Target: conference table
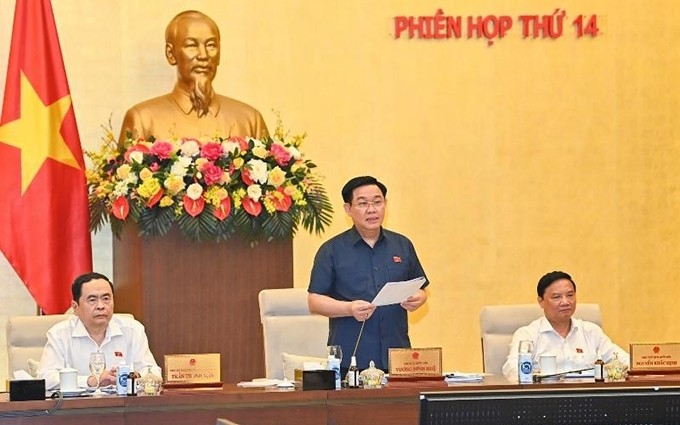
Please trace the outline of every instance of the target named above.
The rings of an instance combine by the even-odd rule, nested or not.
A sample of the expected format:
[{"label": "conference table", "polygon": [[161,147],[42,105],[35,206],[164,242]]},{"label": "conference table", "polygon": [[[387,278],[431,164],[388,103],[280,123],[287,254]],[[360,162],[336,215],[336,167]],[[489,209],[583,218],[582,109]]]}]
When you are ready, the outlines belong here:
[{"label": "conference table", "polygon": [[[447,384],[441,381],[392,382],[382,389],[354,389],[306,391],[239,387],[234,384],[226,384],[221,388],[167,389],[159,396],[120,397],[116,396],[70,398],[61,400],[19,401],[9,402],[7,393],[0,394],[0,425],[46,424],[55,425],[65,424],[148,425],[160,424],[183,425],[215,424],[217,418],[225,418],[242,425],[348,425],[379,424],[403,425],[430,424],[520,424],[632,423],[680,423],[680,380],[655,378],[629,382],[596,383],[591,380],[569,380],[526,385],[508,382],[504,377],[486,376],[483,382]],[[583,420],[573,412],[589,412]],[[635,415],[651,419],[642,422]],[[625,416],[615,414],[626,408]],[[421,419],[421,405],[425,414]]]}]

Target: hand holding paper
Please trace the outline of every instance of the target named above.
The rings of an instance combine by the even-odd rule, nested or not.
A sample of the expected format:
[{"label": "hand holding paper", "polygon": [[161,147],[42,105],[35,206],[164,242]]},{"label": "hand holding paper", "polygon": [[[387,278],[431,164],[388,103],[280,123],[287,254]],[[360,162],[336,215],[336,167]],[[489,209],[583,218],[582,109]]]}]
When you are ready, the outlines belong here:
[{"label": "hand holding paper", "polygon": [[420,277],[411,280],[398,282],[387,282],[371,303],[377,306],[381,306],[401,303],[417,292],[425,282],[425,277]]}]

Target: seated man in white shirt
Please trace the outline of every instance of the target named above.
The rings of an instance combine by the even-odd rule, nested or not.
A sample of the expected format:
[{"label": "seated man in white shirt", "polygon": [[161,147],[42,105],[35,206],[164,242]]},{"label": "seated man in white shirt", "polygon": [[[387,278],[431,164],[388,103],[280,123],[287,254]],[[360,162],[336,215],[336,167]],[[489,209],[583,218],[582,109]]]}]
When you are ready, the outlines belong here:
[{"label": "seated man in white shirt", "polygon": [[629,356],[625,351],[611,341],[598,325],[572,317],[576,308],[576,285],[569,274],[559,271],[554,271],[542,276],[537,285],[538,303],[544,311],[544,316],[519,329],[514,333],[507,358],[502,370],[504,375],[509,379],[514,380],[518,379],[518,352],[519,342],[525,340],[532,341],[534,346],[533,359],[534,367],[538,366],[538,360],[541,355],[555,355],[557,363],[556,372],[563,372],[593,367],[598,355],[606,364],[614,358],[614,353],[618,353],[618,359],[625,364],[629,364]]},{"label": "seated man in white shirt", "polygon": [[89,359],[91,353],[100,350],[104,353],[106,360],[106,367],[100,378],[100,386],[114,385],[116,381],[116,368],[123,362],[138,373],[151,365],[153,373],[160,376],[161,372],[148,346],[148,341],[143,325],[130,317],[113,316],[114,306],[113,285],[107,277],[98,273],[87,273],[76,278],[72,285],[72,305],[75,315],[71,318],[55,325],[47,331],[47,340],[37,373],[38,377],[46,379],[46,389],[53,389],[59,386],[59,370],[66,367],[75,368],[78,372],[78,386],[97,386],[97,379],[89,372]]}]

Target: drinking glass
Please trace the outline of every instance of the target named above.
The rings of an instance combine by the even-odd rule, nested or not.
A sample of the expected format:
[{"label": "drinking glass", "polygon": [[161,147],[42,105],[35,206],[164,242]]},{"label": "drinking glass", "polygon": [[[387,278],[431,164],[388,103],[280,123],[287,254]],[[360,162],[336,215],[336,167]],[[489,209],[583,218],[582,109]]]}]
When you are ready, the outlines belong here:
[{"label": "drinking glass", "polygon": [[331,355],[341,361],[342,361],[342,355],[343,357],[342,349],[340,345],[332,345],[327,347],[328,349],[328,355]]},{"label": "drinking glass", "polygon": [[518,353],[529,353],[533,354],[533,342],[528,340],[523,340],[519,342]]},{"label": "drinking glass", "polygon": [[100,389],[100,377],[106,367],[106,362],[105,358],[104,353],[100,351],[95,352],[91,353],[89,365],[90,372],[95,376],[97,383],[96,389],[92,396],[100,396],[104,393]]}]

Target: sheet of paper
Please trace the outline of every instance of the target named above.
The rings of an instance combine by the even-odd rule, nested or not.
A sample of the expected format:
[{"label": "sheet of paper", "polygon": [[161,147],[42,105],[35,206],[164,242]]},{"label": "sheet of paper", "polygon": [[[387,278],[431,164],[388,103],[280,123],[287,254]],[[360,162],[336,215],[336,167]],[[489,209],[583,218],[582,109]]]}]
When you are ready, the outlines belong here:
[{"label": "sheet of paper", "polygon": [[398,282],[390,282],[386,283],[371,303],[377,306],[381,306],[401,303],[415,293],[425,282],[425,277],[419,277],[411,280]]},{"label": "sheet of paper", "polygon": [[242,381],[237,384],[237,386],[245,388],[262,388],[266,387],[275,386],[281,383],[282,381],[277,379],[257,378],[250,381]]}]

